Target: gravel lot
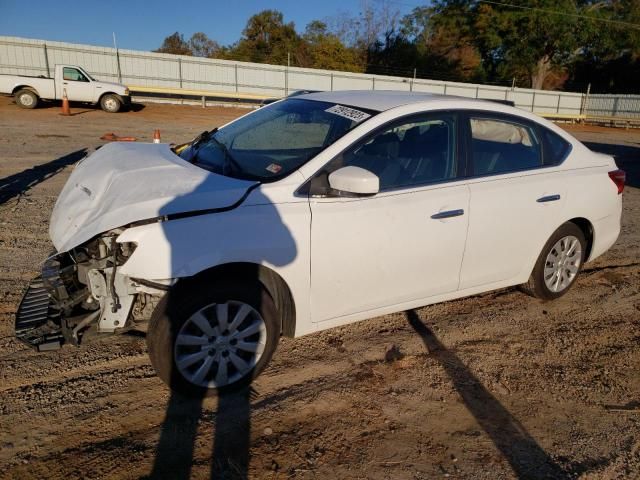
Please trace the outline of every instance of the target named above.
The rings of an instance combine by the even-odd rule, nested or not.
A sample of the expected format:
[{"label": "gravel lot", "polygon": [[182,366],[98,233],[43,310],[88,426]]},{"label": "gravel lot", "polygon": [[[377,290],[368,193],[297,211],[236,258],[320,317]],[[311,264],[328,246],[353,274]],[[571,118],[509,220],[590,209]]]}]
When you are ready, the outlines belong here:
[{"label": "gravel lot", "polygon": [[[11,338],[15,313],[24,287],[52,247],[47,237],[48,219],[55,200],[79,155],[103,143],[98,137],[109,131],[150,141],[154,128],[161,128],[163,141],[185,142],[203,130],[221,124],[247,110],[149,104],[144,109],[115,115],[76,106],[72,117],[60,117],[58,107],[24,111],[5,98],[0,98],[0,478],[242,478],[299,479],[568,478],[597,479],[640,478],[640,132],[591,127],[567,127],[594,149],[614,154],[631,176],[624,194],[623,230],[618,242],[608,253],[588,265],[571,292],[556,302],[544,303],[509,289],[384,317],[282,343],[270,368],[254,383],[252,393],[199,403],[172,396],[155,375],[147,358],[144,337],[122,336],[39,355]],[[386,355],[391,344],[398,348],[400,355]]]}]

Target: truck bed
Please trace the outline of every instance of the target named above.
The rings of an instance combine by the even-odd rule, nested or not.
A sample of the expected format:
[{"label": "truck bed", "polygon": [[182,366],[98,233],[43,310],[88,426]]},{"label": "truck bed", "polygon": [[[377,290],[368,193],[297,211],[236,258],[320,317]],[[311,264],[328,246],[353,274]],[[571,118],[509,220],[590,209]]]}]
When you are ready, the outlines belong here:
[{"label": "truck bed", "polygon": [[56,99],[55,86],[55,82],[54,78],[39,76],[28,76],[18,75],[2,74],[0,77],[0,93],[5,94],[12,94],[17,87],[26,86],[35,91],[40,98],[45,99]]},{"label": "truck bed", "polygon": [[25,78],[29,78],[48,79],[53,80],[53,77],[49,77],[44,75],[20,75],[6,74],[0,73],[0,76],[7,76]]}]

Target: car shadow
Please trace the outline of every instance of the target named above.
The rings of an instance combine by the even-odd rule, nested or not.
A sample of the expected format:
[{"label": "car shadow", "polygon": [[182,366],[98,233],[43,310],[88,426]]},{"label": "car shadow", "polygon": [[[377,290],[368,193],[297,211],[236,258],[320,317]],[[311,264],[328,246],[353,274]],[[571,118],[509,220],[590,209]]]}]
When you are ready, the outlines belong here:
[{"label": "car shadow", "polygon": [[429,354],[439,362],[451,380],[466,407],[500,452],[507,460],[518,478],[523,479],[555,479],[566,478],[567,474],[536,441],[525,428],[482,384],[457,355],[445,347],[414,310],[406,311],[407,321],[422,340]]},{"label": "car shadow", "polygon": [[[70,101],[71,116],[73,116],[100,111],[102,110],[99,104],[94,105],[81,102]],[[36,108],[39,109],[60,109],[62,105],[62,102],[57,100],[50,100],[48,101],[40,100]],[[145,109],[145,105],[141,103],[132,103],[128,106],[123,106],[119,113],[126,112],[139,112]]]},{"label": "car shadow", "polygon": [[638,147],[625,145],[609,144],[590,142],[583,142],[588,148],[595,152],[611,155],[615,158],[617,166],[626,172],[626,184],[632,187],[640,188],[640,143]]},{"label": "car shadow", "polygon": [[138,112],[144,110],[144,109],[146,106],[144,104],[140,103],[132,103],[129,108],[128,110],[134,112]]},{"label": "car shadow", "polygon": [[75,163],[87,155],[87,149],[83,148],[46,163],[38,165],[23,171],[4,178],[0,179],[0,206],[12,199],[23,195],[32,188],[55,175],[61,171],[66,167]]}]

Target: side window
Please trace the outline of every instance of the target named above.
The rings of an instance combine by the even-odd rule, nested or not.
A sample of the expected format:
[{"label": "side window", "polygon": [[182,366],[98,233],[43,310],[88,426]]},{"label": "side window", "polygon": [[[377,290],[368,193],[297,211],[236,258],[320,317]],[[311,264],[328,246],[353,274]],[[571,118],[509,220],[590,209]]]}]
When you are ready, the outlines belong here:
[{"label": "side window", "polygon": [[472,175],[488,175],[535,168],[542,165],[542,159],[540,143],[533,128],[522,123],[492,118],[470,117],[471,138],[471,153],[473,169]]},{"label": "side window", "polygon": [[69,81],[79,81],[86,82],[88,81],[84,75],[77,69],[68,67],[63,67],[63,79]]},{"label": "side window", "polygon": [[419,185],[454,178],[456,174],[456,116],[449,114],[411,118],[394,124],[350,148],[340,156],[331,171],[344,166],[356,166],[369,170],[379,177],[381,190]]},{"label": "side window", "polygon": [[570,143],[565,140],[557,134],[543,127],[542,134],[545,142],[544,149],[544,165],[557,165],[561,163],[570,151],[571,147]]}]

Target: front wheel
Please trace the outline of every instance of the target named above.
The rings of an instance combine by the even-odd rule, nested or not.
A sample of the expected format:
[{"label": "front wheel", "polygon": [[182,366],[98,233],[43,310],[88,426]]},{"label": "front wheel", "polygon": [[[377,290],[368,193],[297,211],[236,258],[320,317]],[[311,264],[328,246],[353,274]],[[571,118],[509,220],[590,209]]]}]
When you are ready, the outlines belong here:
[{"label": "front wheel", "polygon": [[250,282],[234,285],[190,281],[171,290],[157,306],[150,321],[147,338],[150,359],[159,377],[175,391],[186,395],[202,397],[247,386],[266,367],[276,349],[280,333],[278,316],[273,300],[259,282]]},{"label": "front wheel", "polygon": [[522,286],[523,290],[530,295],[546,300],[552,300],[560,297],[566,293],[575,281],[585,259],[586,249],[586,242],[584,234],[580,228],[573,223],[566,223],[553,233],[542,250],[528,282]]},{"label": "front wheel", "polygon": [[16,104],[22,108],[29,109],[33,109],[37,107],[38,101],[38,96],[33,91],[24,89],[19,91],[15,94],[15,98]]},{"label": "front wheel", "polygon": [[100,100],[100,105],[103,110],[109,113],[117,113],[121,109],[122,103],[119,97],[112,94],[108,94],[103,96]]}]

